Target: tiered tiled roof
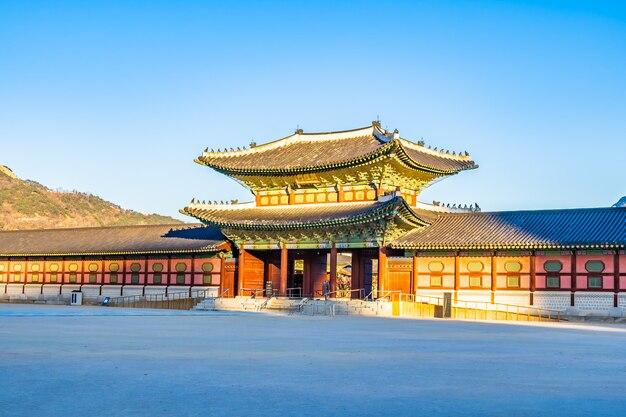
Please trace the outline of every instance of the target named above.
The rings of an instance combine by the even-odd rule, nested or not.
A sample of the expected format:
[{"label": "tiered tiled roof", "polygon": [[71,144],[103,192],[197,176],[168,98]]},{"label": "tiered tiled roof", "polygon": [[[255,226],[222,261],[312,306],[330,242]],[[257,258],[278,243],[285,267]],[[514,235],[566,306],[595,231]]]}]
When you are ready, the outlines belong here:
[{"label": "tiered tiled roof", "polygon": [[226,205],[219,205],[192,203],[180,212],[194,217],[204,222],[218,227],[235,228],[245,230],[291,230],[296,229],[330,227],[369,222],[385,219],[393,215],[401,215],[405,221],[416,227],[428,224],[427,220],[420,218],[420,214],[409,207],[401,196],[382,198],[377,201],[342,203],[309,204],[276,206],[257,206],[253,203]]},{"label": "tiered tiled roof", "polygon": [[12,231],[0,231],[0,256],[32,256],[121,254],[178,253],[208,252],[220,250],[227,240],[218,229],[196,224],[185,225],[175,224],[169,225],[102,227],[55,229]]},{"label": "tiered tiled roof", "polygon": [[400,249],[548,249],[590,249],[595,248],[606,249],[626,247],[626,208],[594,208],[590,209],[574,209],[500,212],[442,213],[429,227],[412,231],[392,243],[392,247]]},{"label": "tiered tiled roof", "polygon": [[255,174],[268,175],[313,172],[335,169],[340,167],[360,164],[382,156],[395,154],[405,163],[412,168],[439,174],[452,174],[462,170],[476,168],[475,164],[468,155],[458,155],[429,149],[423,146],[401,138],[397,132],[391,133],[382,129],[379,123],[375,122],[370,126],[359,129],[338,132],[318,133],[305,133],[300,130],[294,134],[279,140],[244,150],[218,151],[206,151],[195,161],[228,174],[251,175]]}]

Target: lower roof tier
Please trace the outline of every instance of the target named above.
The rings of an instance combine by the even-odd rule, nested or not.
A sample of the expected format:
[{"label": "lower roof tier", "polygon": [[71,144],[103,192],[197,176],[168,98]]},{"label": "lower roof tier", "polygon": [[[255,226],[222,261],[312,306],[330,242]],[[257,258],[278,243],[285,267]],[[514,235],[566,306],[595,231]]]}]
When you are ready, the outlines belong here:
[{"label": "lower roof tier", "polygon": [[285,207],[239,208],[228,210],[202,211],[201,207],[195,207],[195,214],[205,216],[223,225],[219,227],[198,224],[102,227],[12,231],[0,231],[0,257],[23,256],[65,256],[206,253],[229,249],[228,240],[221,231],[228,234],[233,225],[250,230],[266,230],[270,234],[281,230],[292,231],[294,236],[299,236],[298,231],[306,231],[321,227],[354,230],[356,239],[362,231],[378,227],[379,220],[393,218],[397,228],[402,229],[402,236],[395,235],[384,243],[395,249],[428,251],[449,250],[565,249],[626,249],[626,208],[609,208],[465,213],[450,213],[408,208],[399,196],[384,201],[340,204],[293,206],[287,211]]},{"label": "lower roof tier", "polygon": [[552,249],[613,249],[626,247],[626,208],[613,208],[571,209],[522,211],[455,213],[443,213],[426,228],[414,230],[394,241],[391,246],[398,249],[434,250],[443,249]]},{"label": "lower roof tier", "polygon": [[111,255],[211,252],[226,249],[228,243],[222,233],[217,229],[198,224],[191,224],[185,225],[176,224],[170,225],[121,226],[32,230],[6,231],[0,232],[0,256],[32,256]]},{"label": "lower roof tier", "polygon": [[205,223],[222,228],[232,228],[244,230],[260,230],[269,231],[292,230],[314,228],[323,228],[375,222],[397,216],[401,217],[405,223],[413,227],[422,227],[428,225],[428,218],[411,209],[402,196],[393,196],[382,197],[375,201],[278,206],[257,206],[253,203],[226,205],[215,205],[200,203],[193,203],[181,210],[181,213],[191,216]]}]

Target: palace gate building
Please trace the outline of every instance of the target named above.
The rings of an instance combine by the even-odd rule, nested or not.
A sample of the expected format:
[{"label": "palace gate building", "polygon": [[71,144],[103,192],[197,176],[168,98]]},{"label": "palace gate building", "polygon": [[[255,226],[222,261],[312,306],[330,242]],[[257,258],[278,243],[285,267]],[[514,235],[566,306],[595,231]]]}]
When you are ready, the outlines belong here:
[{"label": "palace gate building", "polygon": [[389,132],[374,121],[369,127],[341,132],[307,133],[299,130],[287,137],[259,146],[253,143],[248,149],[204,151],[195,161],[229,176],[250,190],[253,202],[222,204],[193,200],[180,211],[200,222],[192,225],[141,226],[0,232],[0,297],[40,297],[68,294],[71,290],[82,289],[86,296],[98,297],[212,289],[217,296],[263,296],[376,298],[394,292],[440,296],[450,291],[456,300],[483,301],[564,309],[571,306],[590,311],[626,308],[626,208],[608,208],[494,212],[482,212],[478,206],[447,206],[419,202],[420,191],[439,180],[478,167],[467,153],[445,152],[402,138],[397,131]]}]

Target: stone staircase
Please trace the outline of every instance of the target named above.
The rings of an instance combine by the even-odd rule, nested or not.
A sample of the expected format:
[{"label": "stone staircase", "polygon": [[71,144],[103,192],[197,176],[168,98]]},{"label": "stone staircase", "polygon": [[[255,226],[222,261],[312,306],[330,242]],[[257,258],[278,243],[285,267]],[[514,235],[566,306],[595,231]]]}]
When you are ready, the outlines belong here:
[{"label": "stone staircase", "polygon": [[275,298],[266,298],[234,297],[236,298],[206,298],[195,306],[193,310],[208,311],[267,311],[302,314],[307,315],[326,315],[330,316],[339,315],[366,316],[391,316],[391,303],[386,300],[369,301],[363,300],[317,300],[305,298],[301,299]]}]

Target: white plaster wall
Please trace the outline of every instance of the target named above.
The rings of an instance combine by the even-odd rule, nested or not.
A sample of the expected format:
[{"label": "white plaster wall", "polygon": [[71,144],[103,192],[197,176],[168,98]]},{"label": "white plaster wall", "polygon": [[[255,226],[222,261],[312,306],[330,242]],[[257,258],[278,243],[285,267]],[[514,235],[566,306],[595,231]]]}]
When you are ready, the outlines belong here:
[{"label": "white plaster wall", "polygon": [[519,306],[528,306],[530,303],[530,291],[496,291],[494,300],[496,304],[497,303],[507,304]]},{"label": "white plaster wall", "polygon": [[26,284],[24,288],[24,294],[30,297],[35,298],[39,297],[41,295],[42,285],[43,284]]},{"label": "white plaster wall", "polygon": [[6,289],[7,285],[5,284],[0,284],[0,295],[2,295],[6,294]]},{"label": "white plaster wall", "polygon": [[43,287],[43,294],[47,296],[58,295],[61,293],[61,285],[59,284],[45,284]]},{"label": "white plaster wall", "polygon": [[88,298],[97,298],[100,294],[100,290],[101,286],[99,285],[87,284],[86,285],[82,285],[81,290],[83,293],[83,297]]},{"label": "white plaster wall", "polygon": [[619,294],[618,297],[618,307],[622,308],[622,309],[626,310],[626,294]]},{"label": "white plaster wall", "polygon": [[189,293],[190,289],[190,287],[188,286],[169,286],[168,289],[168,294],[171,294],[183,292]]},{"label": "white plaster wall", "polygon": [[584,311],[608,311],[608,309],[613,308],[614,294],[606,292],[575,292],[575,307]]},{"label": "white plaster wall", "polygon": [[145,295],[157,295],[159,294],[164,295],[167,287],[163,286],[151,286],[149,285],[145,287]]},{"label": "white plaster wall", "polygon": [[556,310],[564,310],[570,307],[570,302],[571,292],[565,292],[542,291],[540,292],[535,292],[533,306],[536,307],[549,309]]},{"label": "white plaster wall", "polygon": [[7,284],[6,294],[11,295],[19,295],[23,294],[24,284]]},{"label": "white plaster wall", "polygon": [[117,297],[121,296],[122,286],[120,285],[103,285],[101,291],[101,295],[107,297],[105,296],[112,297]]},{"label": "white plaster wall", "polygon": [[[215,287],[211,286],[212,287],[206,286],[195,286],[191,287],[191,289],[192,293],[195,291],[199,291],[203,290],[206,291],[206,297],[217,297],[219,293],[219,287]],[[196,294],[191,294],[195,296]]]},{"label": "white plaster wall", "polygon": [[[465,291],[458,291],[457,297],[459,302],[463,301],[472,302],[478,302],[482,303],[486,302],[491,303],[491,291],[467,290]],[[467,306],[471,308],[471,305]]]},{"label": "white plaster wall", "polygon": [[126,285],[122,287],[122,296],[132,296],[143,295],[144,286],[142,285]]},{"label": "white plaster wall", "polygon": [[81,289],[81,285],[75,284],[65,284],[67,285],[62,285],[61,289],[61,293],[62,295],[71,294],[72,291],[79,290]]}]

